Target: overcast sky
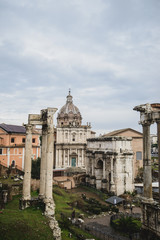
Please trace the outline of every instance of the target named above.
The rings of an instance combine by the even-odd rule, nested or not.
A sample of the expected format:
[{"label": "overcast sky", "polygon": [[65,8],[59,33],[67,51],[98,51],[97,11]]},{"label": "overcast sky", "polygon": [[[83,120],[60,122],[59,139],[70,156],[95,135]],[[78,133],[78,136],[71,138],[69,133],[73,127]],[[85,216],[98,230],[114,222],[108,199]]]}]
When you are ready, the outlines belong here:
[{"label": "overcast sky", "polygon": [[0,106],[1,112],[0,123],[21,124],[27,121],[28,113],[39,113],[42,108],[55,107],[59,110],[65,103],[69,87],[73,98],[74,104],[79,108],[83,118],[83,123],[92,122],[92,129],[102,134],[111,130],[129,127],[141,131],[141,127],[138,123],[140,117],[138,112],[133,111],[133,107],[140,104],[160,102],[160,0],[155,0],[0,0]]}]

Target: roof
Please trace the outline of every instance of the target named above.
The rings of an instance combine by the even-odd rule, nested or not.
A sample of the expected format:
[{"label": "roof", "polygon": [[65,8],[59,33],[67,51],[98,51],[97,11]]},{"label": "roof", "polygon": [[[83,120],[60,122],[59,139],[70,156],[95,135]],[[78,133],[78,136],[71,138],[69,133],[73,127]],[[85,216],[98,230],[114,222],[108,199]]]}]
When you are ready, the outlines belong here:
[{"label": "roof", "polygon": [[124,201],[124,199],[116,196],[113,196],[105,200],[107,202],[115,205]]},{"label": "roof", "polygon": [[26,132],[26,130],[24,126],[11,125],[3,123],[1,125],[0,123],[0,128],[1,128],[7,132],[8,133],[21,133],[25,134]]},{"label": "roof", "polygon": [[111,136],[115,136],[119,134],[120,133],[122,133],[128,131],[132,131],[137,133],[141,135],[144,135],[142,133],[131,128],[123,128],[125,129],[121,129],[113,131],[103,135],[102,137]]}]

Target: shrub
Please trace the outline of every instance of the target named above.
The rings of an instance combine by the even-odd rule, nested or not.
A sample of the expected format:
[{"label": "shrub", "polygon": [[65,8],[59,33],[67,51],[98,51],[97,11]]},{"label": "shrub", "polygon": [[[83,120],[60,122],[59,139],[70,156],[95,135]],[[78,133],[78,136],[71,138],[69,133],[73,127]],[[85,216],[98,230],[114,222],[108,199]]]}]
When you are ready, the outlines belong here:
[{"label": "shrub", "polygon": [[121,216],[121,217],[117,219],[112,221],[112,227],[121,232],[124,232],[128,234],[131,234],[139,232],[141,228],[141,222],[138,220],[130,216]]},{"label": "shrub", "polygon": [[34,179],[40,179],[40,166],[41,158],[37,158],[36,160],[32,160],[32,166],[31,177]]}]

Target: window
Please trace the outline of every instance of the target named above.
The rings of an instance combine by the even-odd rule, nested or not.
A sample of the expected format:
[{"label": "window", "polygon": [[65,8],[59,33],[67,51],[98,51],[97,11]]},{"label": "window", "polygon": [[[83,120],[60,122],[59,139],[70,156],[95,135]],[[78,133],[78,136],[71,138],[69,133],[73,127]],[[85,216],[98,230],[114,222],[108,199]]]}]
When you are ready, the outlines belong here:
[{"label": "window", "polygon": [[67,140],[68,136],[68,133],[65,133],[65,137]]},{"label": "window", "polygon": [[25,138],[22,138],[22,143],[25,143]]},{"label": "window", "polygon": [[0,155],[2,155],[2,149],[0,149]]},{"label": "window", "polygon": [[75,134],[73,134],[72,139],[72,141],[75,141]]},{"label": "window", "polygon": [[136,160],[142,160],[142,152],[138,151],[136,153]]},{"label": "window", "polygon": [[15,160],[12,160],[12,162],[11,167],[14,168],[15,168]]},{"label": "window", "polygon": [[33,138],[32,141],[32,143],[35,143],[35,138]]},{"label": "window", "polygon": [[101,148],[101,144],[99,144],[99,148]]},{"label": "window", "polygon": [[11,143],[14,143],[15,141],[15,139],[13,138],[11,138]]}]

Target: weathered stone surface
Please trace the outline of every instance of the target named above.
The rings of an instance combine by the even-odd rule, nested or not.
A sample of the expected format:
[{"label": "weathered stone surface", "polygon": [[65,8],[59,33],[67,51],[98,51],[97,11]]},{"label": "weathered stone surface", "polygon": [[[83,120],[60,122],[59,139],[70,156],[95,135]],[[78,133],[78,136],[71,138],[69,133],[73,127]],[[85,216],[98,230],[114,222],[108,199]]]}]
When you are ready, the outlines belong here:
[{"label": "weathered stone surface", "polygon": [[115,194],[119,195],[127,191],[133,191],[133,153],[131,143],[132,139],[123,137],[108,137],[104,138],[102,137],[98,137],[100,138],[88,139],[87,148],[87,183],[90,183],[90,185],[94,186],[98,189],[102,189],[108,192],[112,192]]}]

